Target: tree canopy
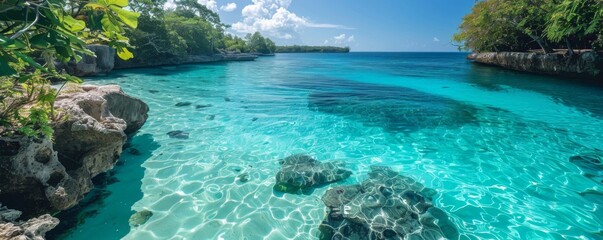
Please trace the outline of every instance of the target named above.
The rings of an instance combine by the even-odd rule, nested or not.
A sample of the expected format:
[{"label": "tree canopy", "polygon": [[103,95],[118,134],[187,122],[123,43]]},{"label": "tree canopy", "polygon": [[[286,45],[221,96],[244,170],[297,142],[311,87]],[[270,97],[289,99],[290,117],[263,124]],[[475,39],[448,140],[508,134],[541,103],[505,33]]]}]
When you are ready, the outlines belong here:
[{"label": "tree canopy", "polygon": [[477,2],[470,13],[464,17],[457,34],[453,35],[453,41],[460,43],[460,47],[478,52],[495,51],[525,51],[535,49],[539,49],[547,53],[552,52],[554,48],[567,48],[571,53],[573,48],[603,49],[603,1],[599,0],[484,0]]},{"label": "tree canopy", "polygon": [[74,2],[61,0],[6,0],[0,2],[0,135],[23,134],[31,136],[45,135],[50,136],[52,132],[49,122],[53,115],[53,104],[58,92],[49,86],[50,80],[56,79],[74,82],[80,82],[78,78],[61,73],[55,69],[55,62],[79,61],[83,55],[94,55],[85,45],[92,43],[106,44],[115,48],[120,58],[127,59],[134,57],[128,49],[128,38],[124,36],[125,29],[137,27],[139,14],[126,9],[128,5],[128,0],[99,0]]}]

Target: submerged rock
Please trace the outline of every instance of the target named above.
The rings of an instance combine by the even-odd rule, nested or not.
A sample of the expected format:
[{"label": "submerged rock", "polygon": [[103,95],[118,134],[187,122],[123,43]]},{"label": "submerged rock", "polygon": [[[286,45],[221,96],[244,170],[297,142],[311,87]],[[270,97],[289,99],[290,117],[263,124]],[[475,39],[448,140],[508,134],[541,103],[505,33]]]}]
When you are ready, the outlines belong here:
[{"label": "submerged rock", "polygon": [[445,238],[452,239],[458,238],[458,231],[445,212],[433,206],[431,200],[436,191],[428,188],[412,179],[401,175],[387,167],[380,167],[372,166],[369,178],[360,184],[329,189],[322,198],[329,211],[320,227],[321,239],[441,239]]},{"label": "submerged rock", "polygon": [[197,109],[201,109],[209,107],[212,107],[212,104],[203,104],[199,105],[196,105],[195,108]]},{"label": "submerged rock", "polygon": [[189,106],[193,104],[190,102],[178,102],[180,103],[176,103],[175,106],[178,107]]},{"label": "submerged rock", "polygon": [[239,177],[237,177],[240,182],[244,183],[248,181],[249,181],[249,174],[247,173],[243,173],[239,175],[237,176]]},{"label": "submerged rock", "polygon": [[145,209],[146,210],[144,210],[137,212],[130,217],[129,222],[130,225],[136,227],[145,224],[153,215],[154,214],[150,211]]},{"label": "submerged rock", "polygon": [[276,174],[276,183],[273,189],[280,192],[296,193],[304,192],[314,187],[342,180],[351,176],[352,172],[344,168],[344,163],[339,161],[323,162],[318,161],[307,155],[301,154],[296,154],[283,159],[279,160],[281,167],[280,171]]},{"label": "submerged rock", "polygon": [[570,157],[570,162],[577,166],[583,171],[583,175],[596,181],[603,184],[603,151],[596,149],[594,151],[580,154],[575,156]]},{"label": "submerged rock", "polygon": [[175,130],[177,131],[171,131],[166,134],[171,138],[180,139],[188,139],[189,137],[189,133],[179,130]]}]

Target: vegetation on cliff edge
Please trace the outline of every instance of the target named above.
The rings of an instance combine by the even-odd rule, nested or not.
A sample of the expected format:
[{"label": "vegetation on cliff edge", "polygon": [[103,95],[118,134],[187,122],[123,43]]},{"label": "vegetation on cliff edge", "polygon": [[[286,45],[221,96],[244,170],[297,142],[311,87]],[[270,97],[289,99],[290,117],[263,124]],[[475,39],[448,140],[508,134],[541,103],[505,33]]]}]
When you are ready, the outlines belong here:
[{"label": "vegetation on cliff edge", "polygon": [[453,41],[458,42],[461,49],[468,49],[476,52],[501,51],[526,51],[539,48],[542,52],[550,53],[557,48],[568,49],[569,56],[574,53],[573,49],[592,49],[599,50],[603,49],[603,0],[484,0],[477,2],[470,13],[464,17],[458,33],[454,35]]}]

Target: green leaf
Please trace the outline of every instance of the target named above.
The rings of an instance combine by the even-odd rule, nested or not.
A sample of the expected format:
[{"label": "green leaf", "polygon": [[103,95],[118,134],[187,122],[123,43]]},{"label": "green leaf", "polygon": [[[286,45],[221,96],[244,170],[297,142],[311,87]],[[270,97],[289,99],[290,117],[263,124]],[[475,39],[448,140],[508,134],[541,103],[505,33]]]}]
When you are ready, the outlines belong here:
[{"label": "green leaf", "polygon": [[8,38],[1,34],[0,35],[0,46],[2,46],[2,48],[11,49],[16,49],[25,48],[26,46],[23,42],[17,39],[12,39]]},{"label": "green leaf", "polygon": [[14,52],[15,55],[24,61],[28,63],[32,66],[37,69],[40,69],[46,72],[48,70],[42,66],[30,57],[20,52]]},{"label": "green leaf", "polygon": [[8,63],[8,59],[3,56],[0,56],[0,76],[7,76],[11,75],[16,74],[16,72],[13,68],[12,69]]},{"label": "green leaf", "polygon": [[70,32],[78,32],[84,29],[85,29],[86,25],[84,21],[78,20],[74,18],[69,15],[65,15],[63,19],[63,23],[67,28]]},{"label": "green leaf", "polygon": [[122,22],[128,26],[134,29],[137,28],[138,23],[138,19],[140,15],[140,13],[130,11],[114,6],[110,6],[110,9],[114,11]]},{"label": "green leaf", "polygon": [[134,57],[133,55],[127,48],[123,47],[118,49],[117,54],[121,59],[126,60],[130,59]]},{"label": "green leaf", "polygon": [[49,40],[50,37],[48,33],[42,33],[44,34],[33,35],[35,36],[31,37],[29,41],[32,46],[38,48],[47,48],[51,46],[53,46],[52,45]]},{"label": "green leaf", "polygon": [[107,14],[106,14],[102,17],[101,21],[103,28],[104,31],[109,32],[121,32],[121,29],[119,25],[114,24],[111,20],[110,16]]},{"label": "green leaf", "polygon": [[107,6],[112,6],[112,5],[121,7],[125,7],[128,6],[128,0],[105,0]]}]

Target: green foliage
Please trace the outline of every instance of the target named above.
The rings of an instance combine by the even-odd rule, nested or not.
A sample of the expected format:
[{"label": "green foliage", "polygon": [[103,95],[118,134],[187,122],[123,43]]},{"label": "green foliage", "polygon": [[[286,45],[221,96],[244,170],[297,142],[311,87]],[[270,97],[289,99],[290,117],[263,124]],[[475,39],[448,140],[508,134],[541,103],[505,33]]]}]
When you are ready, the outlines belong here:
[{"label": "green foliage", "polygon": [[603,1],[597,0],[563,0],[556,8],[550,19],[546,28],[546,34],[548,38],[555,42],[559,42],[567,38],[579,38],[579,40],[586,41],[592,46],[596,48],[603,48]]},{"label": "green foliage", "polygon": [[601,43],[596,39],[602,39],[603,21],[603,1],[599,0],[486,0],[477,2],[470,13],[464,17],[463,21],[459,27],[459,32],[453,36],[453,41],[460,43],[460,48],[473,50],[477,52],[492,51],[525,51],[539,48],[546,52],[552,52],[552,48],[570,48],[574,47],[589,48],[598,47]]},{"label": "green foliage", "polygon": [[292,46],[278,46],[275,48],[275,52],[278,53],[346,53],[350,51],[350,47],[346,47],[324,46],[302,46],[294,45]]},{"label": "green foliage", "polygon": [[253,52],[265,54],[269,54],[274,53],[275,49],[276,51],[276,46],[273,41],[267,38],[264,38],[259,32],[255,32],[252,36],[252,34],[248,34],[246,37],[247,41],[247,45],[250,52]]},{"label": "green foliage", "polygon": [[51,136],[50,120],[54,115],[53,105],[58,92],[50,86],[50,81],[80,82],[80,79],[55,71],[54,61],[68,62],[81,60],[81,55],[94,55],[85,47],[89,43],[104,43],[116,48],[119,56],[125,59],[131,58],[133,54],[127,50],[128,39],[122,35],[126,28],[136,27],[138,14],[125,9],[128,4],[127,0],[101,0],[89,2],[69,2],[58,0],[43,0],[33,1],[5,0],[0,2],[0,52],[0,136],[6,135],[23,134],[29,136]]}]

